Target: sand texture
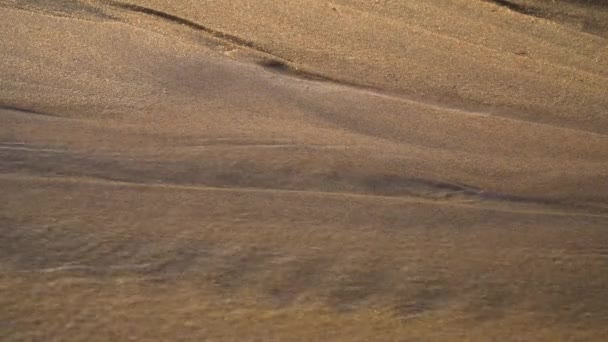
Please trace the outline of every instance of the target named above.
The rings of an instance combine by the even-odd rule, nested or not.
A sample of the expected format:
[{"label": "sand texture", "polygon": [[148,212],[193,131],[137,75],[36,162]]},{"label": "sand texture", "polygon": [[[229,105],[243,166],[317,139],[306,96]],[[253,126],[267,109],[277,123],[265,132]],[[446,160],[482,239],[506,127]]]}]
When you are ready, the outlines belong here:
[{"label": "sand texture", "polygon": [[480,0],[391,1],[387,0],[217,0],[0,0],[0,340],[18,341],[608,341],[608,7],[606,1]]}]

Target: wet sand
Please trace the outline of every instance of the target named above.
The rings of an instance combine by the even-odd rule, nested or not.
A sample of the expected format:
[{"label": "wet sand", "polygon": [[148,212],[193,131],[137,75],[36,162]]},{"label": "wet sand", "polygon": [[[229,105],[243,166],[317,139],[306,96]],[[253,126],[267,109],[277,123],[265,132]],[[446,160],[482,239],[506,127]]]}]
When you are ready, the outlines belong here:
[{"label": "wet sand", "polygon": [[1,0],[0,5],[0,251],[0,338],[7,340],[273,340],[418,341],[465,340],[604,341],[608,335],[608,58],[608,8],[599,1],[365,1],[343,0],[194,2],[190,1],[63,1]]}]

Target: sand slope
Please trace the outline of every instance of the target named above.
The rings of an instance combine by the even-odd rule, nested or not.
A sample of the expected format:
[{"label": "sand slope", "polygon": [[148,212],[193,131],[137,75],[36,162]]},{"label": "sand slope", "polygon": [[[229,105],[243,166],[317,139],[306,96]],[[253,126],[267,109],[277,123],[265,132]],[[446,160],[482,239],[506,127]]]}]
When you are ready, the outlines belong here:
[{"label": "sand slope", "polygon": [[251,1],[214,2],[210,1],[28,1],[0,0],[0,188],[0,249],[1,289],[0,337],[10,340],[181,340],[508,340],[602,340],[607,336],[608,198],[608,51],[605,26],[606,8],[595,3],[523,1]]}]

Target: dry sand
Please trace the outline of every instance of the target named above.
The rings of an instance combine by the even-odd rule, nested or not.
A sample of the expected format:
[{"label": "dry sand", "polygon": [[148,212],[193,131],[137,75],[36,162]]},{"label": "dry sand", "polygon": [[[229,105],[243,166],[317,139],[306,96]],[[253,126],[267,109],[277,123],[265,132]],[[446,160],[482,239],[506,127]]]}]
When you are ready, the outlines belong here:
[{"label": "dry sand", "polygon": [[422,1],[314,0],[253,1],[75,0],[0,0],[0,339],[15,341],[119,340],[270,341],[275,340],[416,341],[466,340],[477,341],[606,341],[608,333],[608,10],[603,1],[479,0]]}]

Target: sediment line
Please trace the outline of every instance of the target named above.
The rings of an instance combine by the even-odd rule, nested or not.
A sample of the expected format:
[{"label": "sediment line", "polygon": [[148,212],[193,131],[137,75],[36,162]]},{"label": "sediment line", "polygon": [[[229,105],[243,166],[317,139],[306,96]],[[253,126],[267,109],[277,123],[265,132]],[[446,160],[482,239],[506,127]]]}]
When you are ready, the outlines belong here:
[{"label": "sediment line", "polygon": [[35,110],[16,106],[0,104],[0,111],[4,110],[8,111],[21,112],[21,113],[34,115],[41,116],[52,117],[57,118],[61,116],[54,114]]},{"label": "sediment line", "polygon": [[191,28],[200,31],[202,31],[216,38],[227,41],[233,44],[249,48],[268,54],[272,54],[272,52],[265,48],[253,42],[234,35],[217,30],[208,27],[187,19],[168,13],[154,9],[138,5],[115,1],[105,1],[105,3],[113,7],[153,16]]},{"label": "sediment line", "polygon": [[135,182],[107,179],[99,177],[72,177],[28,175],[5,173],[0,173],[0,181],[34,181],[51,183],[80,184],[125,187],[180,190],[187,191],[201,191],[243,193],[282,193],[286,194],[315,195],[334,197],[345,197],[365,199],[381,199],[414,204],[443,206],[479,210],[505,212],[528,215],[569,216],[608,219],[608,214],[581,212],[560,210],[540,209],[527,209],[491,206],[480,202],[471,204],[464,202],[446,199],[430,199],[412,196],[393,196],[368,193],[344,192],[334,192],[307,190],[272,188],[238,187],[227,187],[203,185],[186,185],[167,183],[153,183]]}]

